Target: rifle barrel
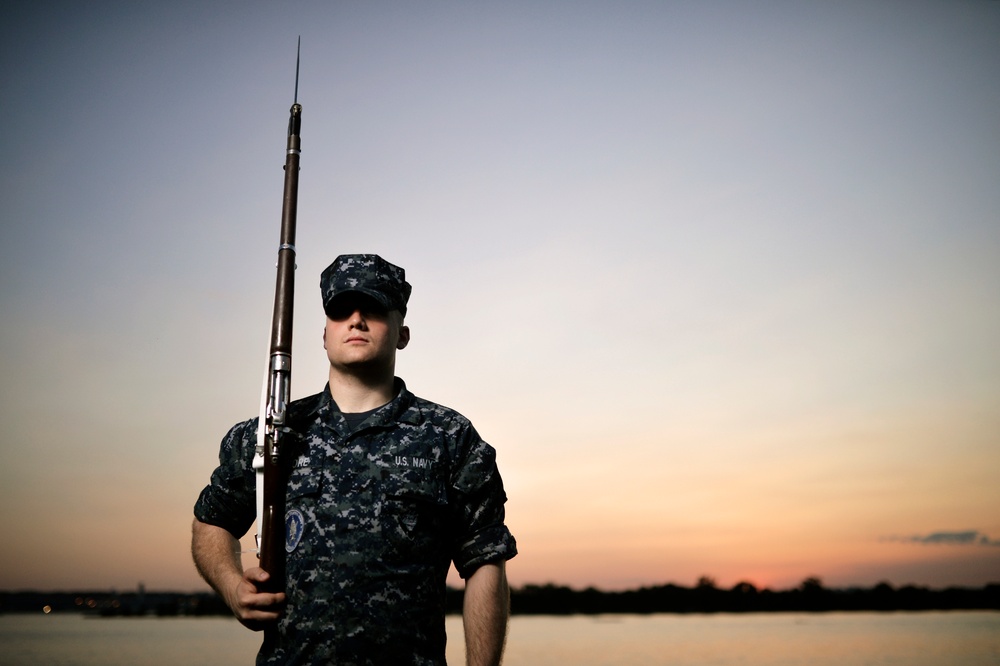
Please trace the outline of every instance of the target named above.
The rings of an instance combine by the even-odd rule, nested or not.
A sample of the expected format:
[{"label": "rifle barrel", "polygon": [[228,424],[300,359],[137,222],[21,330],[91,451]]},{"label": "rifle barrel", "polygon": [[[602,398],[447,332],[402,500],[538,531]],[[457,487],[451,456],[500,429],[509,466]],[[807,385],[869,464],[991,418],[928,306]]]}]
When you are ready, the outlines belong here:
[{"label": "rifle barrel", "polygon": [[287,406],[290,401],[292,334],[294,295],[295,243],[302,107],[297,101],[299,62],[299,54],[297,49],[295,95],[289,118],[281,223],[278,252],[274,305],[272,320],[268,378],[267,382],[266,413],[261,415],[259,426],[265,428],[263,479],[263,506],[258,519],[261,523],[261,537],[259,546],[260,566],[271,575],[264,591],[273,592],[284,591],[285,585],[285,522],[286,465],[282,458],[285,452],[283,444],[287,427]]}]

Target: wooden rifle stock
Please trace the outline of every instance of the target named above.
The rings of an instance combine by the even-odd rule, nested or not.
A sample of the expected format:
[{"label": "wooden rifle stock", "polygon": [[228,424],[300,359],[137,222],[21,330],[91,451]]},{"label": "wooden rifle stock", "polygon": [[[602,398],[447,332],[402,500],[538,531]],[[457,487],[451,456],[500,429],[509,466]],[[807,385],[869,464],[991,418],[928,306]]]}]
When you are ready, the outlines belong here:
[{"label": "wooden rifle stock", "polygon": [[284,190],[273,315],[272,320],[268,375],[266,381],[266,395],[258,427],[264,427],[263,478],[263,507],[258,517],[260,533],[259,554],[261,568],[271,574],[264,591],[283,592],[285,588],[285,524],[286,464],[283,459],[287,454],[284,446],[287,430],[287,408],[290,398],[291,362],[295,259],[295,239],[300,149],[301,106],[297,101],[298,75],[298,58],[297,54],[295,100],[290,110],[284,178]]}]

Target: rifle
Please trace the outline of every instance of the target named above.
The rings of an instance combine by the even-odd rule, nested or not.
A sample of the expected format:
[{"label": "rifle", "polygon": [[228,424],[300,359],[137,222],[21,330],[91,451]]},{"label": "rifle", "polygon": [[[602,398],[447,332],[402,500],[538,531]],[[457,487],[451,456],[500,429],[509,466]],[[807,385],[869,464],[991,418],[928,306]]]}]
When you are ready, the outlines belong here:
[{"label": "rifle", "polygon": [[283,441],[287,432],[287,409],[290,393],[295,256],[295,236],[300,148],[301,105],[297,103],[300,45],[301,37],[297,48],[295,92],[289,118],[286,160],[284,167],[284,190],[268,368],[262,395],[257,444],[253,465],[256,471],[257,491],[257,543],[260,566],[271,575],[263,591],[282,592],[285,587],[285,503],[286,486]]}]

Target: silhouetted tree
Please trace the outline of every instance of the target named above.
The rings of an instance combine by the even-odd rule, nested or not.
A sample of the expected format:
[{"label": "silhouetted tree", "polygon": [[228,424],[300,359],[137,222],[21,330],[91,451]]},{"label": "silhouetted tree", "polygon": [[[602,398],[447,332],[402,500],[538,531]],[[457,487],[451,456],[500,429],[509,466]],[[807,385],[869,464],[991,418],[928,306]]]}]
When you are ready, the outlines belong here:
[{"label": "silhouetted tree", "polygon": [[814,593],[823,591],[822,581],[819,577],[813,576],[803,580],[800,587],[801,590],[806,593]]}]

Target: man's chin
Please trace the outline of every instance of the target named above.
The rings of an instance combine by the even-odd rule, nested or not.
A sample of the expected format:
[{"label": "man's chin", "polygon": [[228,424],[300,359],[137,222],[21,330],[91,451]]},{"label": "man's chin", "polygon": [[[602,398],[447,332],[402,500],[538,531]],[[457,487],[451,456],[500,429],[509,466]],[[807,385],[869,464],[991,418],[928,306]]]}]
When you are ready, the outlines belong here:
[{"label": "man's chin", "polygon": [[331,365],[334,370],[347,374],[358,375],[379,375],[393,372],[391,364],[387,364],[384,359],[360,358],[349,358],[339,360]]}]

